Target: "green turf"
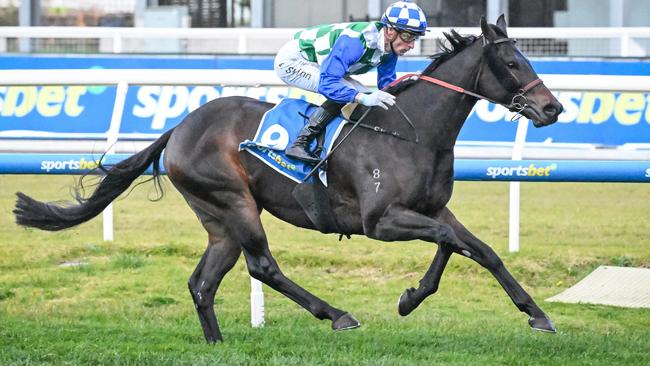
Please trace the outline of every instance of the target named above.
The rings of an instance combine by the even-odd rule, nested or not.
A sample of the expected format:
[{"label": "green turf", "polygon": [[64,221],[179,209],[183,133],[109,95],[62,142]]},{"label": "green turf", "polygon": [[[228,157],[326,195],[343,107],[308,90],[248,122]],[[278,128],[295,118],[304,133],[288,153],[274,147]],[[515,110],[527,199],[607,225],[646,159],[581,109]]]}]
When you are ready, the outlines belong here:
[{"label": "green turf", "polygon": [[[650,309],[628,309],[603,306],[548,303],[544,301],[583,278],[599,265],[650,266],[650,184],[614,184],[522,183],[521,253],[507,253],[508,214],[508,183],[457,183],[450,206],[458,218],[499,253],[508,268],[553,320],[558,328],[557,335],[533,332],[493,277],[473,261],[457,256],[452,257],[438,292],[406,318],[396,313],[396,300],[405,288],[416,286],[432,259],[436,245],[421,242],[383,243],[356,236],[338,243],[337,237],[295,228],[263,215],[272,250],[286,275],[325,300],[354,314],[363,324],[360,329],[333,333],[329,321],[318,321],[291,301],[265,286],[266,326],[260,329],[250,328],[249,279],[242,257],[224,281],[217,295],[217,309],[225,344],[206,345],[185,284],[208,241],[194,215],[169,183],[165,199],[149,203],[150,185],[140,186],[129,197],[115,202],[115,242],[103,243],[100,218],[76,228],[54,233],[16,227],[11,212],[17,189],[43,200],[67,199],[72,177],[32,176],[0,176],[0,365],[21,364],[289,365],[650,365]],[[64,263],[86,263],[82,265],[62,267]]]}]

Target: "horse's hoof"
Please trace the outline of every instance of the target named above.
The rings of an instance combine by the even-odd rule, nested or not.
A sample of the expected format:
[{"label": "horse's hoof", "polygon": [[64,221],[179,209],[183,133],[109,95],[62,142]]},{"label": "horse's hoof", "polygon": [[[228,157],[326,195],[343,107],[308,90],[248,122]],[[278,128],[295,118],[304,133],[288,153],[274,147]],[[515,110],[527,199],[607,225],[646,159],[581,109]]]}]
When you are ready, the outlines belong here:
[{"label": "horse's hoof", "polygon": [[206,342],[211,345],[213,345],[219,343],[223,343],[223,338],[219,336],[220,337],[212,337],[206,338]]},{"label": "horse's hoof", "polygon": [[413,287],[409,289],[405,290],[403,294],[399,297],[398,304],[398,313],[402,316],[406,316],[410,314],[417,306],[412,305],[411,297],[412,293],[416,291]]},{"label": "horse's hoof", "polygon": [[361,325],[359,321],[350,314],[349,313],[345,313],[335,321],[332,324],[332,329],[336,331],[351,329],[357,328]]},{"label": "horse's hoof", "polygon": [[534,330],[552,333],[556,333],[556,329],[552,321],[545,316],[543,316],[538,318],[530,317],[528,321],[529,324],[532,328]]}]

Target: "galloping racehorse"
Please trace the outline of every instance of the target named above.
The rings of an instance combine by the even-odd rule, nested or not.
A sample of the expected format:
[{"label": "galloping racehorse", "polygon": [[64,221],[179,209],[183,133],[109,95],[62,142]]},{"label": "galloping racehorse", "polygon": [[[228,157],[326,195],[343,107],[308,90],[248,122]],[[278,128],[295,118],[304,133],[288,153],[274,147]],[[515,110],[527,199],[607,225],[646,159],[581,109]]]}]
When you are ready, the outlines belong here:
[{"label": "galloping racehorse", "polygon": [[[521,113],[539,127],[555,123],[563,107],[544,85],[507,33],[505,20],[502,15],[494,26],[481,19],[482,36],[461,36],[454,31],[445,35],[449,42],[417,79],[399,83],[387,90],[397,96],[397,103],[410,119],[419,137],[419,143],[376,133],[370,129],[356,129],[329,161],[327,194],[340,234],[357,234],[383,241],[422,240],[439,244],[437,252],[430,267],[416,288],[407,289],[399,299],[398,312],[405,317],[427,297],[435,293],[445,266],[453,252],[472,259],[492,273],[520,311],[529,315],[529,324],[533,329],[555,332],[554,325],[512,276],[494,251],[465,228],[446,206],[452,194],[455,141],[466,118],[480,97]],[[270,251],[260,217],[262,209],[297,227],[316,229],[292,195],[296,183],[277,173],[252,155],[238,149],[239,143],[254,136],[260,119],[274,105],[245,97],[229,97],[212,101],[192,112],[182,122],[139,153],[112,166],[91,196],[72,205],[39,202],[19,192],[15,211],[18,224],[48,230],[62,230],[89,220],[97,215],[153,163],[155,178],[160,174],[158,162],[164,149],[164,166],[169,178],[199,218],[208,235],[208,246],[188,283],[206,340],[211,343],[222,340],[214,309],[214,297],[221,281],[243,251],[250,275],[290,298],[318,318],[331,320],[333,330],[359,327],[359,323],[351,314],[330,305],[293,282],[283,274]],[[374,108],[365,119],[387,130],[413,132],[396,108],[386,110]]]}]

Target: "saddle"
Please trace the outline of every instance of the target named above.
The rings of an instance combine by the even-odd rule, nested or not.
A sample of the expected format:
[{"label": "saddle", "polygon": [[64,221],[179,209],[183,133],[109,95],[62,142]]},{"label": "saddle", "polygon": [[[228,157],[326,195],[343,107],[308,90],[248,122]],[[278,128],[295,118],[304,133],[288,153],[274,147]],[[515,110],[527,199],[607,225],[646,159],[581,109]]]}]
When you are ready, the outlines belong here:
[{"label": "saddle", "polygon": [[[326,188],[327,184],[327,171],[322,167],[304,183],[313,166],[286,156],[284,151],[297,136],[311,114],[315,111],[317,107],[303,100],[287,98],[283,100],[263,116],[256,134],[252,140],[246,140],[240,143],[239,150],[245,150],[268,165],[274,170],[299,184],[294,191],[294,196],[318,230],[324,233],[341,233],[329,206],[329,199]],[[311,149],[323,158],[327,155],[348,118],[354,114],[354,106],[346,106],[343,113],[344,117],[338,116],[328,124],[324,131],[312,144]]]}]

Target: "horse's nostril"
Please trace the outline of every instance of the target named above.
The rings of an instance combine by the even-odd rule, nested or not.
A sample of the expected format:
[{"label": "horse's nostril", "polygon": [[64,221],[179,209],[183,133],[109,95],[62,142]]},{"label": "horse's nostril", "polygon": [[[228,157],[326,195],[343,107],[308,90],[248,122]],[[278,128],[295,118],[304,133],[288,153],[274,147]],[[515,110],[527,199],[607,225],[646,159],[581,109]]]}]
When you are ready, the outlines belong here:
[{"label": "horse's nostril", "polygon": [[551,116],[555,116],[559,114],[561,112],[554,106],[549,104],[543,108],[543,111],[546,115]]}]

